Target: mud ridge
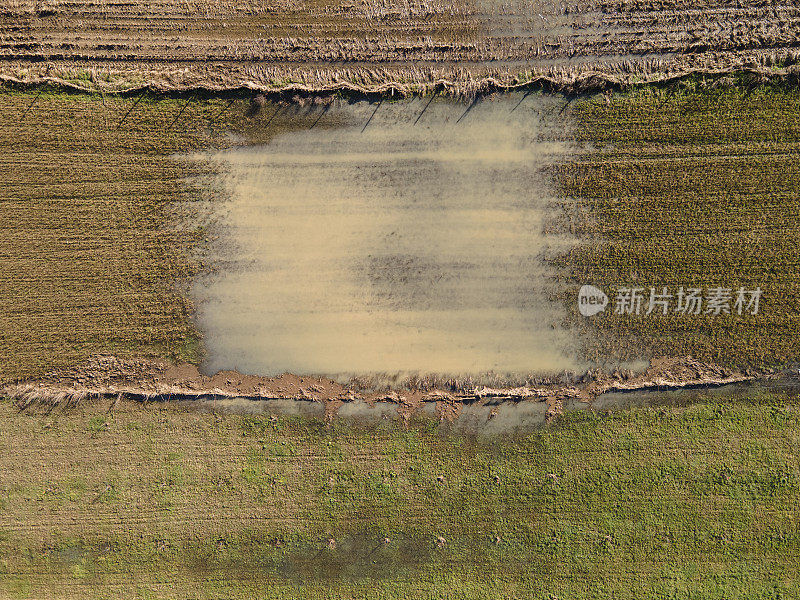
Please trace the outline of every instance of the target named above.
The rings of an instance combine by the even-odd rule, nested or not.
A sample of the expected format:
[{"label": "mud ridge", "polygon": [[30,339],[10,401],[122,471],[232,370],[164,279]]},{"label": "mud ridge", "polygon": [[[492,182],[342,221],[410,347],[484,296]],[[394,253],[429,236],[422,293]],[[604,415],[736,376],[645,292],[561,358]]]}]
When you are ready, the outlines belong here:
[{"label": "mud ridge", "polygon": [[356,385],[339,383],[326,377],[285,374],[275,377],[245,375],[232,371],[222,371],[212,376],[201,375],[196,366],[189,364],[172,365],[167,363],[139,360],[125,360],[110,356],[95,356],[85,365],[74,369],[52,372],[39,379],[21,382],[0,388],[0,396],[7,398],[22,410],[32,407],[73,407],[86,400],[100,398],[116,398],[147,402],[168,402],[233,399],[244,400],[285,400],[322,403],[326,420],[334,419],[342,405],[359,401],[373,407],[377,402],[394,404],[402,421],[406,423],[426,405],[433,405],[440,421],[456,420],[463,406],[495,406],[505,403],[546,402],[548,421],[562,415],[565,402],[577,402],[588,405],[598,396],[607,392],[662,391],[719,387],[756,381],[776,374],[744,373],[688,358],[655,359],[645,371],[638,374],[619,370],[609,373],[594,371],[579,377],[567,375],[534,385],[498,388],[483,386],[464,386],[454,377],[449,389],[418,387],[419,379],[415,379],[416,386],[384,390],[365,390]]}]

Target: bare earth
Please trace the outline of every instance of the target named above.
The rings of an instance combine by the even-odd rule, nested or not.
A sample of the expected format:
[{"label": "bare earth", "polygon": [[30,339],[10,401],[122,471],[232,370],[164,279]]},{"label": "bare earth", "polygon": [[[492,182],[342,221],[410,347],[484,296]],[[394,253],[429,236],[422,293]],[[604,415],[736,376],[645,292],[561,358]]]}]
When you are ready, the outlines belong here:
[{"label": "bare earth", "polygon": [[402,94],[438,89],[465,94],[538,82],[557,88],[582,90],[682,76],[688,73],[748,69],[765,75],[797,77],[797,49],[800,44],[800,7],[790,2],[702,0],[696,2],[616,0],[603,1],[489,0],[368,0],[356,2],[286,0],[279,2],[196,0],[164,0],[139,4],[118,1],[10,0],[0,10],[0,76],[4,81],[33,83],[47,81],[88,89],[119,91],[149,86],[159,90],[230,89],[322,91],[343,89]]},{"label": "bare earth", "polygon": [[276,377],[244,375],[235,371],[221,371],[212,376],[201,375],[196,365],[185,363],[176,365],[163,361],[125,360],[110,356],[97,355],[80,367],[50,372],[39,379],[0,387],[0,396],[10,397],[21,410],[31,405],[72,406],[88,398],[112,397],[142,400],[193,400],[210,397],[221,399],[243,398],[255,400],[278,399],[318,402],[324,406],[326,420],[333,419],[344,404],[359,401],[372,405],[378,401],[396,404],[399,416],[406,422],[427,403],[433,404],[437,415],[442,421],[456,419],[464,404],[481,406],[500,401],[538,401],[547,403],[549,420],[563,413],[563,403],[568,400],[590,403],[601,393],[653,389],[678,389],[701,385],[712,386],[751,381],[755,379],[752,375],[687,358],[657,359],[642,373],[619,370],[609,373],[593,371],[569,383],[565,378],[542,378],[518,387],[477,385],[469,379],[439,380],[435,377],[406,380],[390,388],[373,380],[357,379],[342,383],[323,377],[286,374]]}]

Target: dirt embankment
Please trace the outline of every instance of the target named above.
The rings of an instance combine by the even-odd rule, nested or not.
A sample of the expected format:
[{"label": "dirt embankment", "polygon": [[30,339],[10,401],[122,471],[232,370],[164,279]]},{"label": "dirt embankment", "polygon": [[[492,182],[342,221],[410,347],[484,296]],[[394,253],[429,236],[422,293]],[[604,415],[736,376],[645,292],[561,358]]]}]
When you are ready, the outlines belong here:
[{"label": "dirt embankment", "polygon": [[798,77],[797,59],[800,46],[800,8],[797,4],[708,0],[698,2],[610,0],[579,2],[572,0],[458,0],[452,3],[441,0],[340,2],[288,0],[278,3],[198,1],[192,2],[160,1],[141,5],[119,2],[15,0],[0,10],[0,78],[23,83],[51,82],[83,89],[128,90],[149,86],[158,90],[233,89],[312,92],[344,90],[378,93],[417,93],[438,89],[463,95],[535,82],[558,89],[585,90],[677,77],[694,72],[721,72],[744,68],[766,76]]},{"label": "dirt embankment", "polygon": [[428,403],[435,404],[435,414],[443,421],[457,418],[464,404],[479,405],[526,401],[547,402],[549,420],[562,414],[565,401],[590,402],[599,395],[606,392],[654,389],[666,390],[705,386],[711,387],[755,380],[755,376],[687,358],[653,360],[650,366],[642,373],[620,370],[612,372],[593,371],[581,376],[566,374],[560,377],[542,378],[531,384],[514,387],[492,387],[471,384],[469,379],[452,378],[444,385],[433,380],[409,378],[390,388],[375,389],[365,385],[364,380],[355,378],[345,384],[323,377],[285,374],[275,377],[246,375],[233,371],[221,371],[212,376],[202,375],[196,366],[188,363],[176,365],[164,362],[120,359],[113,356],[94,356],[82,367],[51,372],[41,378],[0,388],[0,396],[10,397],[21,409],[37,404],[70,406],[91,397],[124,397],[140,400],[186,400],[206,398],[243,398],[255,400],[280,399],[323,403],[327,420],[333,418],[342,404],[359,401],[372,405],[377,402],[395,403],[401,419],[406,422]]}]

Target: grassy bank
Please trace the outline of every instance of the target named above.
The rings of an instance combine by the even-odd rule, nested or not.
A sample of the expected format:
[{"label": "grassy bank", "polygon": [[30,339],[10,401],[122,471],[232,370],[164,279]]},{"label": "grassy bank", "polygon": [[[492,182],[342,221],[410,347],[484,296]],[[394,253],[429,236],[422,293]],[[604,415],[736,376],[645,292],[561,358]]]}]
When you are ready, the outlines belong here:
[{"label": "grassy bank", "polygon": [[362,428],[339,421],[328,430],[320,422],[203,414],[171,406],[100,402],[65,411],[19,413],[8,403],[0,404],[0,596],[14,598],[400,598],[407,597],[452,598],[791,598],[799,593],[800,509],[800,404],[794,399],[766,395],[749,401],[640,409],[608,415],[572,414],[555,426],[518,439],[477,440],[451,435],[424,423],[403,431],[392,427]]},{"label": "grassy bank", "polygon": [[[588,322],[577,316],[576,323],[584,329],[588,355],[597,358],[637,358],[641,356],[688,355],[734,365],[768,366],[796,359],[800,353],[800,283],[797,253],[800,235],[800,90],[779,86],[702,88],[697,81],[675,89],[646,88],[612,97],[598,96],[576,104],[577,135],[585,150],[575,162],[564,166],[559,175],[563,194],[579,199],[577,209],[569,208],[568,228],[588,241],[558,261],[573,289],[587,282],[613,290],[619,287],[641,287],[649,300],[649,287],[668,287],[673,295],[680,286],[763,289],[759,315],[640,316],[614,315],[610,309]],[[564,299],[573,312],[574,296]]]}]

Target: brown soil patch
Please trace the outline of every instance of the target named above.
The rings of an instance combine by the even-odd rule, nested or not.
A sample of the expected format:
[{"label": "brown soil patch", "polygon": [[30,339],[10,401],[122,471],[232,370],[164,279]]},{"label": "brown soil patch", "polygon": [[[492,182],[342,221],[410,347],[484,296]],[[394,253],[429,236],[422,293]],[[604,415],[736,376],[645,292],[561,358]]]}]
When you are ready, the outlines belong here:
[{"label": "brown soil patch", "polygon": [[325,419],[332,420],[343,403],[361,400],[372,406],[377,402],[396,402],[399,416],[404,424],[427,403],[435,403],[435,414],[440,421],[454,421],[465,403],[490,403],[536,400],[548,403],[547,419],[552,420],[562,413],[564,401],[573,400],[589,403],[603,392],[655,389],[677,389],[695,386],[716,386],[754,380],[753,376],[687,358],[654,360],[650,367],[640,375],[618,371],[611,373],[596,372],[583,377],[579,383],[569,384],[555,379],[542,385],[511,388],[492,388],[481,386],[459,392],[437,389],[425,391],[401,389],[379,392],[363,390],[325,378],[284,374],[278,377],[264,377],[240,374],[234,371],[223,371],[211,376],[202,375],[192,364],[173,365],[165,362],[121,359],[111,356],[96,356],[79,368],[55,371],[41,378],[0,388],[0,394],[12,398],[20,408],[36,405],[73,405],[87,398],[104,396],[121,398],[173,400],[213,396],[218,398],[283,399],[319,402],[325,405]]}]

